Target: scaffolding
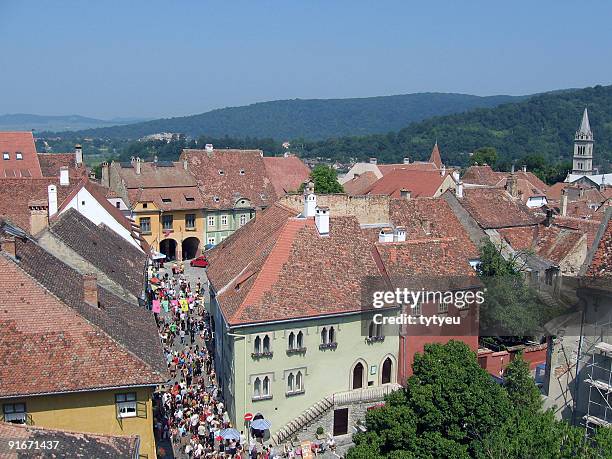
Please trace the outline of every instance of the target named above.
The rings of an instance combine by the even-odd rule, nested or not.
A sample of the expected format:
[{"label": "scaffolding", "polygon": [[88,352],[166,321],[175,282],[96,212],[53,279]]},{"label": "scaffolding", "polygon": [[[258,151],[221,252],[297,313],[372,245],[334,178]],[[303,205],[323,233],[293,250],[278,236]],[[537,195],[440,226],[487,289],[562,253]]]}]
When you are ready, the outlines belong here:
[{"label": "scaffolding", "polygon": [[603,323],[595,324],[592,333],[584,334],[584,344],[585,351],[583,355],[585,364],[585,377],[583,381],[588,390],[588,398],[586,406],[586,413],[583,417],[586,436],[590,436],[599,427],[612,427],[612,321],[609,320]]}]

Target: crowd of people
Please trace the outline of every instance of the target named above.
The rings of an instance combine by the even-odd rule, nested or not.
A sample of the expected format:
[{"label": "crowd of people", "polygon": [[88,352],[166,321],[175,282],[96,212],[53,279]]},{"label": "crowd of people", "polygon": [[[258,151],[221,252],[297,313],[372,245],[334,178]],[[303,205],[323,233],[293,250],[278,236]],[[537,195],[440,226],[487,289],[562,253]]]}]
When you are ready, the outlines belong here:
[{"label": "crowd of people", "polygon": [[155,394],[155,434],[157,439],[170,441],[176,456],[206,459],[210,458],[271,459],[278,457],[271,445],[266,446],[252,438],[248,442],[244,430],[224,438],[223,432],[232,427],[218,387],[212,358],[213,352],[212,334],[204,300],[207,287],[199,280],[192,286],[182,271],[174,267],[170,273],[162,268],[153,270],[151,274],[154,310],[158,310],[156,317],[172,382]]}]

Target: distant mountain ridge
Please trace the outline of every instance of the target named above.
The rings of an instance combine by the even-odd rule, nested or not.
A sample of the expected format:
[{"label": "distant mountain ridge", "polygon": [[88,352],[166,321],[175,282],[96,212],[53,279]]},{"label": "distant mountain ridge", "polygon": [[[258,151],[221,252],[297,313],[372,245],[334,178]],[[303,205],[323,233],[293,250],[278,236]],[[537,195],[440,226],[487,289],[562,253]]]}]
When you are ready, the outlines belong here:
[{"label": "distant mountain ridge", "polygon": [[74,134],[79,136],[134,140],[147,135],[163,132],[182,133],[192,137],[205,135],[213,137],[253,137],[283,140],[302,138],[316,140],[334,137],[363,135],[396,131],[410,124],[435,116],[464,112],[476,108],[496,107],[500,104],[524,100],[531,96],[479,96],[451,93],[416,93],[412,94],[342,99],[299,99],[262,102],[244,106],[223,108],[196,115],[154,120],[139,123],[93,129],[81,130]]},{"label": "distant mountain ridge", "polygon": [[101,127],[112,126],[142,121],[142,118],[114,118],[109,120],[105,120],[76,115],[46,115],[24,114],[6,114],[0,116],[0,131],[27,131],[31,130],[42,131],[73,131]]}]

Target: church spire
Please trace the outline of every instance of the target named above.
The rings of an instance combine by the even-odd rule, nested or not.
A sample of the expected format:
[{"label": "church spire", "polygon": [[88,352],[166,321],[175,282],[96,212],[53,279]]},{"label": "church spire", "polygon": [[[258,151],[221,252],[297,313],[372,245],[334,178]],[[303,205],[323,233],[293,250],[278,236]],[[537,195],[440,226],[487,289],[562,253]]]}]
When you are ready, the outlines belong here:
[{"label": "church spire", "polygon": [[435,165],[438,169],[442,168],[443,162],[442,164],[441,155],[438,147],[437,138],[436,141],[432,150],[432,152],[430,156],[429,162],[435,164]]},{"label": "church spire", "polygon": [[590,126],[587,107],[586,109],[586,106],[583,113],[582,121],[579,129],[577,133],[577,136],[581,135],[579,134],[585,135],[588,137],[592,136],[592,132]]}]

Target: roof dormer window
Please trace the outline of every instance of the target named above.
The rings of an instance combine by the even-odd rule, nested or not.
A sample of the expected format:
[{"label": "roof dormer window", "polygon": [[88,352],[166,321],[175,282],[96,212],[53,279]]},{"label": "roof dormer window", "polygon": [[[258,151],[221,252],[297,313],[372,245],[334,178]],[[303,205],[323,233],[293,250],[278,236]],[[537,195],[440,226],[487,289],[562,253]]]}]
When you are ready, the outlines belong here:
[{"label": "roof dormer window", "polygon": [[3,160],[8,160],[10,159],[10,155],[9,152],[3,152]]},{"label": "roof dormer window", "polygon": [[20,152],[16,152],[16,160],[23,160],[23,154]]},{"label": "roof dormer window", "polygon": [[224,175],[224,171],[223,170],[219,170],[218,172],[220,176],[223,176]]},{"label": "roof dormer window", "polygon": [[244,169],[240,169],[239,174],[243,176],[244,174],[245,176],[245,171]]},{"label": "roof dormer window", "polygon": [[170,203],[172,202],[171,198],[162,198],[162,202],[165,203]]},{"label": "roof dormer window", "polygon": [[220,198],[218,196],[214,196],[213,199],[214,202],[220,202]]}]

